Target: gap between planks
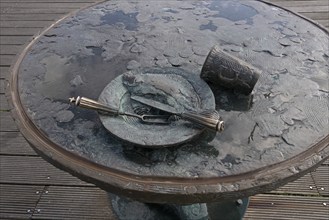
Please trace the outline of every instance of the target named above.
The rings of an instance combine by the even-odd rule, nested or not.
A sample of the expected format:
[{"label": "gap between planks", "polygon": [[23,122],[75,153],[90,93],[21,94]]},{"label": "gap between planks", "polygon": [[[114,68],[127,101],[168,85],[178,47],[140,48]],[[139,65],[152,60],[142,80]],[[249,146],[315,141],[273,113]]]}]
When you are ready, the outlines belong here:
[{"label": "gap between planks", "polygon": [[59,169],[47,162],[40,157],[18,156],[14,156],[0,155],[0,162],[1,168],[0,177],[0,184],[14,184],[37,185],[57,185],[64,186],[62,185],[73,186],[94,186],[93,184],[85,182],[75,177],[70,174]]}]

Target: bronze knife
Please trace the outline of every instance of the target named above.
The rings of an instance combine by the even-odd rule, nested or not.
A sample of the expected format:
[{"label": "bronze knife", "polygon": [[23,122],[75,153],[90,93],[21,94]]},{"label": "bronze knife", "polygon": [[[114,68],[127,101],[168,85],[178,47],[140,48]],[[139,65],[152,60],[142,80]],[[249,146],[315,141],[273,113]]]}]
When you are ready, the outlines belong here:
[{"label": "bronze knife", "polygon": [[220,132],[224,130],[224,122],[221,118],[219,114],[216,110],[207,110],[200,112],[189,111],[181,112],[177,112],[177,110],[173,107],[157,101],[143,97],[139,96],[130,96],[131,99],[141,103],[149,106],[163,111],[171,114],[176,115],[183,119],[203,126],[216,131]]}]

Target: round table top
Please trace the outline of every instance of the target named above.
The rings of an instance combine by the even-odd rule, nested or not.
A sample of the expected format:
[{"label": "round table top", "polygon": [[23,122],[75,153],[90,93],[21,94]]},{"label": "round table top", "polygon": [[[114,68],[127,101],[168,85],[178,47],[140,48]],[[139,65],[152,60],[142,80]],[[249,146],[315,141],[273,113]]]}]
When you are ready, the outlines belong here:
[{"label": "round table top", "polygon": [[[81,10],[62,19],[37,36],[18,58],[16,64],[12,69],[10,88],[14,116],[23,134],[35,149],[50,162],[69,172],[106,190],[148,202],[172,202],[176,203],[209,202],[224,199],[235,199],[271,190],[297,178],[316,166],[329,156],[328,137],[328,33],[325,29],[302,17],[278,7],[255,1],[109,1]],[[79,95],[97,99],[104,88],[112,79],[128,70],[146,67],[177,67],[199,75],[207,54],[214,45],[219,45],[225,51],[259,68],[263,72],[253,91],[253,96],[247,97],[220,90],[214,90],[217,108],[226,124],[226,130],[213,136],[206,134],[198,140],[175,147],[156,149],[144,149],[123,144],[112,136],[103,126],[96,112],[69,105],[68,98]],[[246,108],[242,105],[251,101],[251,106]]]}]

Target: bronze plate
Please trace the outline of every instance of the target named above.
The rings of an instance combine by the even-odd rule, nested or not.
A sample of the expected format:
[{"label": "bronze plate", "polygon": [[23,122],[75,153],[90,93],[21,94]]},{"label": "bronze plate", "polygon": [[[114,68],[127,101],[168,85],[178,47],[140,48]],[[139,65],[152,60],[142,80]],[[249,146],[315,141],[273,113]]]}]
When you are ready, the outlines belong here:
[{"label": "bronze plate", "polygon": [[[126,142],[145,147],[154,148],[166,147],[180,144],[188,141],[200,135],[205,129],[183,120],[174,121],[167,125],[146,124],[135,118],[124,116],[112,116],[100,115],[100,119],[107,130],[113,135]],[[212,92],[208,85],[197,75],[177,68],[146,68],[131,71],[128,73],[142,80],[147,78],[152,80],[147,86],[157,89],[162,92],[161,87],[165,87],[173,93],[168,96],[175,96],[179,92],[189,99],[185,100],[185,109],[189,107],[198,111],[215,109],[215,100]],[[119,107],[120,111],[124,112],[137,113],[143,106],[141,103],[139,106],[137,102],[130,99],[132,91],[128,91],[127,87],[123,85],[123,75],[119,75],[105,87],[99,97],[99,101],[110,106]],[[181,111],[184,106],[178,104],[181,108],[176,109]],[[149,90],[145,95],[152,95]],[[179,100],[176,102],[183,102],[183,100]],[[173,90],[167,88],[171,86]]]}]

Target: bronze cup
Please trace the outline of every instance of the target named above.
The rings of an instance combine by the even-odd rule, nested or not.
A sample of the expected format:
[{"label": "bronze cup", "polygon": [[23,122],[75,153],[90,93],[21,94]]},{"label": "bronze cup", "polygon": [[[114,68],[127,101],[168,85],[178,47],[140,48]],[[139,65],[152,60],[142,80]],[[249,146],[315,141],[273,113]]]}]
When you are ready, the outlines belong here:
[{"label": "bronze cup", "polygon": [[261,72],[256,68],[242,60],[225,52],[221,50],[219,46],[215,45],[211,50],[208,55],[203,66],[201,73],[201,78],[207,82],[215,86],[222,87],[230,88],[237,92],[242,94],[249,95],[252,91],[259,77]]}]

